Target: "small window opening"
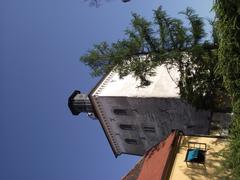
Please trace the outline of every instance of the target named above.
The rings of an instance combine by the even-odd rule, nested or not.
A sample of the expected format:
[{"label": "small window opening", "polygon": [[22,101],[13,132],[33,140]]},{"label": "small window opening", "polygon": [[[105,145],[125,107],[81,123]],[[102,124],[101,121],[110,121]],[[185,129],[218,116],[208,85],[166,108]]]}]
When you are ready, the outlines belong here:
[{"label": "small window opening", "polygon": [[188,146],[187,155],[186,153],[185,161],[188,167],[188,163],[194,163],[203,164],[204,166],[205,161],[206,149],[207,151],[206,146],[206,144],[205,143],[189,142],[188,141]]},{"label": "small window opening", "polygon": [[146,132],[156,133],[155,132],[155,128],[153,127],[149,127],[145,126],[144,128],[143,126],[143,130]]},{"label": "small window opening", "polygon": [[120,124],[119,127],[123,130],[134,130],[134,126],[129,124]]},{"label": "small window opening", "polygon": [[129,144],[137,144],[137,140],[135,139],[125,139],[125,142]]},{"label": "small window opening", "polygon": [[113,110],[114,114],[119,115],[127,115],[127,111],[124,109],[115,109]]}]

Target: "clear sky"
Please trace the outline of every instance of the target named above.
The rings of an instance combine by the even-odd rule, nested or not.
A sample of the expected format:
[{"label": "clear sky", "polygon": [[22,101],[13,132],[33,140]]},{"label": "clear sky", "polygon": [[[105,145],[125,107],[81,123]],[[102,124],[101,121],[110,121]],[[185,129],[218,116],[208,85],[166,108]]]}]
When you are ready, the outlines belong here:
[{"label": "clear sky", "polygon": [[152,10],[160,5],[172,16],[180,16],[176,13],[183,10],[188,6],[193,7],[202,17],[209,17],[212,4],[212,0],[133,0],[128,3],[123,3],[119,0],[114,0],[103,3],[101,7],[97,8],[90,7],[81,0],[0,0],[0,7],[0,100],[0,180],[86,180],[90,179],[109,180],[119,179],[126,174],[139,158],[134,156],[123,155],[116,159],[113,154],[98,121],[88,119],[86,115],[73,116],[67,106],[68,98],[75,88],[88,93],[98,80],[89,77],[89,69],[79,62],[79,57],[91,48],[93,44],[102,41],[112,42],[124,37],[123,31],[130,23],[131,12],[136,12],[150,19],[152,15]]}]

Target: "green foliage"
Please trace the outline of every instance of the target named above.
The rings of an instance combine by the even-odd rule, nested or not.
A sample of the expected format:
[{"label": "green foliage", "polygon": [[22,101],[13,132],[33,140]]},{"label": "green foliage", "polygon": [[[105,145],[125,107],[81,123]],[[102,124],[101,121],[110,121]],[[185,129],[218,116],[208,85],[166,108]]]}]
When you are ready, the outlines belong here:
[{"label": "green foliage", "polygon": [[230,1],[222,0],[216,0],[214,8],[217,14],[217,30],[219,41],[219,63],[217,68],[219,72],[223,77],[224,84],[232,99],[233,111],[233,117],[230,132],[230,145],[226,154],[226,168],[230,169],[232,173],[232,177],[235,179],[239,179],[240,175],[240,0],[228,0]]},{"label": "green foliage", "polygon": [[[155,67],[164,64],[178,67],[181,76],[179,83],[181,97],[200,108],[210,109],[214,109],[214,103],[212,103],[217,91],[224,91],[222,84],[222,77],[215,73],[216,65],[218,60],[217,55],[217,39],[215,35],[213,36],[213,40],[205,41],[204,23],[202,18],[197,15],[193,9],[189,8],[182,12],[179,13],[189,21],[189,26],[185,27],[182,20],[170,17],[166,13],[161,7],[160,7],[153,11],[154,17],[153,21],[149,21],[139,15],[134,13],[132,14],[131,27],[125,31],[126,38],[118,41],[110,45],[105,42],[96,45],[85,55],[81,57],[81,61],[87,65],[90,66],[95,76],[102,75],[109,72],[112,69],[118,72],[121,77],[131,74],[141,81],[140,86],[145,86],[151,84],[148,80],[149,77],[155,75]],[[214,26],[214,22],[210,23],[215,27]]]},{"label": "green foliage", "polygon": [[190,23],[191,24],[190,28],[192,43],[191,41],[192,45],[195,45],[199,43],[205,35],[204,26],[204,24],[202,18],[201,18],[197,15],[193,9],[189,8],[187,8],[185,12],[181,12],[181,14],[187,15],[186,16]]}]

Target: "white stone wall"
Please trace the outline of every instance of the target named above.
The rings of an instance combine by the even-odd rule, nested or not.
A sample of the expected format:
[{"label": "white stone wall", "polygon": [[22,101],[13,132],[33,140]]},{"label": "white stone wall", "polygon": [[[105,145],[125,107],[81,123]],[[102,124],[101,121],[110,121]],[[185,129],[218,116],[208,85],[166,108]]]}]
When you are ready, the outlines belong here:
[{"label": "white stone wall", "polygon": [[156,75],[148,78],[151,82],[152,83],[148,86],[144,87],[139,87],[140,83],[140,81],[136,80],[136,78],[131,75],[126,76],[122,79],[121,80],[116,72],[111,72],[106,78],[102,84],[98,89],[99,90],[98,95],[101,96],[116,96],[139,97],[179,97],[179,88],[177,87],[177,83],[179,79],[179,73],[176,68],[169,69],[165,66],[163,65],[156,68]]}]

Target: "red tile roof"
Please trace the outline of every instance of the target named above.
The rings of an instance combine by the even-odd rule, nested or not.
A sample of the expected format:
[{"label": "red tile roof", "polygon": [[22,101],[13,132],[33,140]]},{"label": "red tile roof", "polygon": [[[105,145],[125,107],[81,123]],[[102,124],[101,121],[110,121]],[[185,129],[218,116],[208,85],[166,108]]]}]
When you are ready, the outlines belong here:
[{"label": "red tile roof", "polygon": [[176,137],[176,132],[172,132],[166,139],[160,143],[151,148],[148,152],[146,152],[142,160],[138,163],[136,165],[123,179],[124,180],[159,180],[167,176],[167,171],[168,173],[169,168],[171,168],[171,158],[173,158],[172,154],[174,146],[175,147],[176,147],[175,140],[178,139],[174,137]]},{"label": "red tile roof", "polygon": [[138,178],[139,174],[141,171],[144,160],[144,158],[143,158],[139,161],[138,161],[134,168],[128,172],[128,174],[121,179],[123,180],[136,180]]}]

